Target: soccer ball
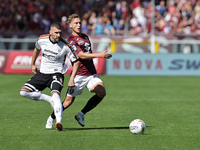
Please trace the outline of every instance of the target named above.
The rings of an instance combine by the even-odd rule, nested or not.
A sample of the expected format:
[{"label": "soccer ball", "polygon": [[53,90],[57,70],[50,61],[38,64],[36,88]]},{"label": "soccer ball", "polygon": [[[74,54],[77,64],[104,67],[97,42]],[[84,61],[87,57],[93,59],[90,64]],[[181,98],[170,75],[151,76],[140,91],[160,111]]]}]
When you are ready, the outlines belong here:
[{"label": "soccer ball", "polygon": [[145,122],[140,119],[136,119],[132,121],[129,126],[130,132],[131,132],[135,134],[141,133],[144,134],[146,127],[145,123],[143,123]]}]

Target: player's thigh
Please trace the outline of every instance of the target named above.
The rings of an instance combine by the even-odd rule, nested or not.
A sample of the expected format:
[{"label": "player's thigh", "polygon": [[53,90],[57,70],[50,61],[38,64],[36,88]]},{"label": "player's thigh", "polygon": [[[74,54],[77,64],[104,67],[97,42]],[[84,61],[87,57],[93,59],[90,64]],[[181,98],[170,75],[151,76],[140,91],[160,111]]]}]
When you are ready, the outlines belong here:
[{"label": "player's thigh", "polygon": [[78,96],[76,95],[81,95],[82,92],[86,86],[88,81],[87,78],[87,76],[80,76],[78,75],[74,78],[74,82],[75,86],[73,87],[68,87],[67,94],[67,96],[74,97]]},{"label": "player's thigh", "polygon": [[86,87],[87,87],[90,92],[95,92],[95,93],[99,91],[95,90],[96,87],[99,86],[103,88],[98,88],[99,90],[103,89],[101,90],[105,89],[104,86],[103,81],[97,76],[99,75],[94,74],[96,75],[91,76],[88,82]]},{"label": "player's thigh", "polygon": [[34,76],[27,81],[27,82],[23,85],[29,87],[31,91],[35,91],[37,90],[41,91],[45,89],[47,87],[46,85],[47,81],[45,76],[43,76],[45,75],[39,72],[37,72]]}]

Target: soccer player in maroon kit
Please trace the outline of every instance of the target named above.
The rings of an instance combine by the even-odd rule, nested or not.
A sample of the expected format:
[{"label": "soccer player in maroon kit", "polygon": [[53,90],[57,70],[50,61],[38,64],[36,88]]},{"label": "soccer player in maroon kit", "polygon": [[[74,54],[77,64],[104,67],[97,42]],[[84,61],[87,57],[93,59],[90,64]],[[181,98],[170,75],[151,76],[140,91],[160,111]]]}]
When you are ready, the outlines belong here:
[{"label": "soccer player in maroon kit", "polygon": [[[84,115],[91,110],[97,106],[105,96],[106,95],[106,91],[103,82],[98,76],[93,62],[93,58],[103,58],[108,59],[112,57],[111,53],[107,53],[108,50],[98,53],[92,53],[91,44],[89,39],[87,35],[82,33],[81,32],[81,21],[80,17],[76,14],[73,14],[68,17],[68,21],[67,21],[70,27],[71,27],[72,33],[68,39],[69,42],[77,53],[78,53],[80,64],[79,69],[75,78],[74,79],[75,86],[73,87],[68,87],[66,97],[63,103],[63,111],[71,105],[75,99],[76,96],[81,94],[84,88],[87,87],[90,92],[94,92],[96,94],[90,98],[85,106],[75,117],[79,124],[84,127],[85,126],[84,121]],[[53,125],[53,122],[55,118],[54,111],[51,115],[47,120],[46,127],[47,129],[51,129]]]}]

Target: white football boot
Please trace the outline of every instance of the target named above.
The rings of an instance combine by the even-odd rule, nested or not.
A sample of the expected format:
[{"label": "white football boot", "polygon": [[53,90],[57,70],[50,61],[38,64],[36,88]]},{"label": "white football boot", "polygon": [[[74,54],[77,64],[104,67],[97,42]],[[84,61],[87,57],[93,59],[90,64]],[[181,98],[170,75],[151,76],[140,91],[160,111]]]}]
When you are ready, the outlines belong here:
[{"label": "white football boot", "polygon": [[45,128],[48,129],[52,129],[54,120],[50,115],[47,120]]}]

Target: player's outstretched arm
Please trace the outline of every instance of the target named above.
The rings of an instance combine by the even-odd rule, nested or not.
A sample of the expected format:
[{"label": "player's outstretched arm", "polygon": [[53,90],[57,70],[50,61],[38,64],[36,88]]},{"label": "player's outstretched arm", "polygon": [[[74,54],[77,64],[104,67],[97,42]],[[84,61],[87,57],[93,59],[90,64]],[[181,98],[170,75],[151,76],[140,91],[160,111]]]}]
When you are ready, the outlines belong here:
[{"label": "player's outstretched arm", "polygon": [[85,53],[82,51],[78,53],[78,56],[82,59],[86,59],[99,58],[103,58],[108,59],[112,57],[112,54],[111,53],[107,53],[108,51],[109,50],[104,50],[104,51],[97,53]]},{"label": "player's outstretched arm", "polygon": [[33,52],[31,64],[32,71],[35,75],[37,73],[37,69],[35,65],[36,60],[40,52],[41,51],[36,48],[35,47]]},{"label": "player's outstretched arm", "polygon": [[73,66],[72,72],[70,76],[69,82],[68,83],[68,87],[74,87],[75,86],[74,81],[74,79],[78,71],[80,63],[79,61],[78,61],[74,63]]}]

